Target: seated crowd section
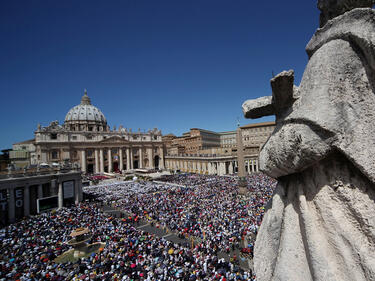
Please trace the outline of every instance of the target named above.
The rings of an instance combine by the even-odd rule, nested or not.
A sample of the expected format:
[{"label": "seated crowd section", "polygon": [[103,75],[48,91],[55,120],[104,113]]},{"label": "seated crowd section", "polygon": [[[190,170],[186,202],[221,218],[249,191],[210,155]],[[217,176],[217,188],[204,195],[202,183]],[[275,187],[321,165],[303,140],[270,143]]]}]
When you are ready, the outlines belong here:
[{"label": "seated crowd section", "polygon": [[[242,268],[232,259],[228,261],[218,257],[218,252],[227,252],[241,245],[252,250],[256,235],[263,217],[265,206],[272,196],[277,181],[259,173],[247,176],[248,195],[240,196],[238,192],[237,179],[233,177],[207,176],[192,174],[169,175],[156,182],[121,182],[85,187],[83,192],[96,200],[89,200],[70,208],[65,208],[25,219],[0,230],[0,280],[184,280],[256,280],[251,270]],[[70,239],[69,234],[78,227],[88,227],[92,235],[91,242],[103,242],[107,245],[87,258],[83,258],[75,262],[57,263],[53,260],[71,247],[65,243]],[[156,235],[148,233],[137,227],[140,221],[145,222],[185,239],[188,243],[178,244]],[[119,218],[102,211],[102,206],[109,206],[123,213]]]}]

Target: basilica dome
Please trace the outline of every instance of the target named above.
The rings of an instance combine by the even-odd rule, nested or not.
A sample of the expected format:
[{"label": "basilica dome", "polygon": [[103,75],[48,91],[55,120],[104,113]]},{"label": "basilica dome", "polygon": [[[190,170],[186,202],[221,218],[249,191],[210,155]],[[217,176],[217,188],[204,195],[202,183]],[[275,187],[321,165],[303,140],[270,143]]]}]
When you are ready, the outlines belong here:
[{"label": "basilica dome", "polygon": [[107,126],[107,122],[105,117],[103,113],[96,107],[91,104],[91,100],[87,95],[87,91],[85,90],[84,94],[81,99],[81,103],[69,110],[70,111],[66,114],[65,121],[65,125],[82,124],[92,125],[96,126],[105,127]]}]

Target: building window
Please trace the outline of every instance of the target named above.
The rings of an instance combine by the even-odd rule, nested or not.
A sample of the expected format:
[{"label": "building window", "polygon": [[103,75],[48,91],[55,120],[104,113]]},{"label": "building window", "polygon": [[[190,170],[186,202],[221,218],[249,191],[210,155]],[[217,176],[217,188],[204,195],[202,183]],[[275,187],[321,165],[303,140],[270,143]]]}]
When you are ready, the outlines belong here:
[{"label": "building window", "polygon": [[72,136],[72,140],[77,140],[77,136]]},{"label": "building window", "polygon": [[154,136],[154,140],[157,140],[157,136]]},{"label": "building window", "polygon": [[56,140],[57,138],[57,134],[55,133],[51,133],[50,136],[51,141],[52,140]]},{"label": "building window", "polygon": [[92,135],[87,135],[86,139],[87,137],[87,140],[92,140],[93,136],[92,138]]},{"label": "building window", "polygon": [[51,158],[54,159],[58,159],[58,151],[56,150],[52,150],[51,154]]}]

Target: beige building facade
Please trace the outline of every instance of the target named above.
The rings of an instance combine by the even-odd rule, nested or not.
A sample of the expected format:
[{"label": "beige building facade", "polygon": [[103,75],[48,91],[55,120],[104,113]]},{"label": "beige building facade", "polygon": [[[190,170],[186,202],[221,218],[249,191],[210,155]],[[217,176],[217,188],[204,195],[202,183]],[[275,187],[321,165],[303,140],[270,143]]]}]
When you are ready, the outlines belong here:
[{"label": "beige building facade", "polygon": [[156,128],[147,132],[138,131],[134,132],[130,129],[124,128],[121,126],[117,129],[115,127],[111,130],[103,113],[96,107],[92,105],[90,99],[85,91],[80,104],[74,107],[67,113],[63,124],[59,124],[57,121],[51,122],[49,126],[43,127],[39,125],[35,133],[35,141],[36,161],[38,165],[43,163],[50,164],[57,163],[61,164],[67,161],[79,165],[83,173],[89,173],[120,172],[139,168],[160,169],[164,169],[164,151],[161,131]]},{"label": "beige building facade", "polygon": [[190,154],[196,154],[203,150],[220,147],[220,134],[212,131],[197,128],[193,128],[188,132],[184,133],[181,137],[177,137],[173,135],[168,135],[162,138],[165,140],[165,145],[167,150],[167,154],[171,155]]},{"label": "beige building facade", "polygon": [[243,142],[244,147],[262,147],[264,143],[265,143],[275,128],[275,122],[265,122],[261,123],[249,124],[241,127],[242,136]]},{"label": "beige building facade", "polygon": [[[172,171],[190,172],[195,173],[211,175],[228,175],[238,173],[238,163],[237,150],[236,131],[221,132],[217,133],[210,131],[199,129],[191,129],[190,133],[186,133],[181,137],[176,137],[172,141],[168,140],[170,145],[166,148],[167,154],[165,157],[166,168]],[[275,127],[275,122],[265,122],[263,123],[251,124],[240,127],[242,137],[245,172],[249,174],[255,172],[259,172],[259,153],[261,148],[273,131]],[[208,148],[203,143],[203,137],[200,137],[201,133],[209,132],[212,147]],[[194,136],[196,140],[194,142],[189,142]],[[177,142],[181,146],[176,146]],[[192,143],[192,148],[188,146]],[[195,131],[195,135],[191,134]]]},{"label": "beige building facade", "polygon": [[29,166],[37,164],[36,157],[35,139],[30,139],[32,140],[29,140],[13,144],[12,146],[12,150],[9,151],[9,155],[10,161],[12,165],[17,168],[22,168],[29,167]]}]

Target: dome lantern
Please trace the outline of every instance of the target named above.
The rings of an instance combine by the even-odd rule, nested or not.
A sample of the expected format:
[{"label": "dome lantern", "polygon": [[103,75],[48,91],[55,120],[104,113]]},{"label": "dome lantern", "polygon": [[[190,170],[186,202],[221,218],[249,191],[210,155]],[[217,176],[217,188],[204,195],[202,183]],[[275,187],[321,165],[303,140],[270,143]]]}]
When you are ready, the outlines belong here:
[{"label": "dome lantern", "polygon": [[87,90],[85,88],[84,93],[84,94],[81,99],[81,105],[91,105],[91,101],[87,94]]}]

